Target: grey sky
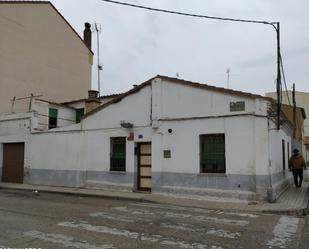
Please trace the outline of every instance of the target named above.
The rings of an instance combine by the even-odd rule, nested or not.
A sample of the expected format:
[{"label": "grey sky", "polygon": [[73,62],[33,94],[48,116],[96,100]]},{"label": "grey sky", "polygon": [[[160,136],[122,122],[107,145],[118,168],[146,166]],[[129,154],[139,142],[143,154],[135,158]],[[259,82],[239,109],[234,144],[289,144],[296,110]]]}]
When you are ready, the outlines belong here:
[{"label": "grey sky", "polygon": [[[87,21],[91,23],[97,22],[102,24],[101,47],[101,56],[104,69],[102,73],[101,94],[108,94],[128,90],[134,84],[138,84],[158,74],[176,77],[177,72],[184,79],[219,86],[226,87],[226,70],[230,67],[230,88],[263,94],[267,91],[275,91],[276,65],[276,46],[275,33],[272,27],[267,25],[234,23],[184,17],[159,13],[116,5],[98,0],[50,0],[81,35],[83,30],[83,23]],[[281,41],[283,61],[287,80],[288,88],[295,82],[298,91],[309,91],[309,86],[306,74],[309,68],[309,14],[309,0],[303,0],[210,0],[118,0],[148,6],[198,14],[281,22]],[[93,88],[97,87],[96,71],[93,75]],[[95,58],[93,67],[97,67]],[[92,50],[96,51],[95,43]]]}]

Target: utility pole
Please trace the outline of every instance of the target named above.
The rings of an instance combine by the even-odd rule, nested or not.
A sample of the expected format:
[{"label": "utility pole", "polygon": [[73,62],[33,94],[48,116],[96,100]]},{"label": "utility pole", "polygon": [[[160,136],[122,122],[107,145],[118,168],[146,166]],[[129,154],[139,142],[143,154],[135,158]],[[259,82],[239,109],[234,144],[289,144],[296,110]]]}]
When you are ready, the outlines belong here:
[{"label": "utility pole", "polygon": [[101,88],[100,85],[101,84],[100,79],[100,71],[102,71],[102,65],[100,65],[100,42],[99,37],[102,31],[101,24],[95,23],[94,26],[94,32],[96,32],[97,36],[97,69],[98,85],[98,93],[100,97],[100,92]]},{"label": "utility pole", "polygon": [[230,69],[228,68],[226,72],[227,74],[227,89],[229,89],[230,73]]},{"label": "utility pole", "polygon": [[295,83],[293,83],[293,90],[292,94],[293,108],[293,122],[294,126],[293,135],[294,139],[296,136],[296,105],[295,90]]},{"label": "utility pole", "polygon": [[276,31],[277,37],[277,79],[276,83],[277,97],[277,129],[280,130],[280,118],[282,99],[282,92],[281,75],[281,71],[280,66],[281,68],[281,63],[280,44],[280,22],[276,22],[274,27]]},{"label": "utility pole", "polygon": [[175,10],[160,9],[147,6],[140,5],[120,2],[113,0],[100,0],[102,1],[120,5],[136,8],[143,9],[150,11],[161,12],[161,13],[177,15],[196,18],[200,18],[216,20],[231,22],[238,22],[255,24],[259,24],[270,25],[276,30],[277,40],[277,77],[276,81],[277,99],[277,129],[280,130],[280,118],[282,99],[281,71],[280,69],[281,65],[280,42],[280,22],[270,22],[258,20],[253,20],[233,18],[222,17],[216,16],[202,15],[182,12],[174,11]]}]

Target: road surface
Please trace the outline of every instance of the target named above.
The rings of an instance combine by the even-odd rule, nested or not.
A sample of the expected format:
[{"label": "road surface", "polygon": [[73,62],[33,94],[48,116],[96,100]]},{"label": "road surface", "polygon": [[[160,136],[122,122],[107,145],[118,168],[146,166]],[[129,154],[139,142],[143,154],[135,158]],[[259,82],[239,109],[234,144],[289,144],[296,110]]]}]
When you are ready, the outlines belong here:
[{"label": "road surface", "polygon": [[33,248],[52,249],[67,248],[90,249],[103,249],[144,248],[151,249],[166,248],[201,249],[226,249],[235,248],[239,249],[280,248],[294,249],[298,246],[304,224],[304,219],[290,216],[259,214],[212,210],[139,202],[95,198],[31,192],[7,190],[0,189],[0,248]]}]

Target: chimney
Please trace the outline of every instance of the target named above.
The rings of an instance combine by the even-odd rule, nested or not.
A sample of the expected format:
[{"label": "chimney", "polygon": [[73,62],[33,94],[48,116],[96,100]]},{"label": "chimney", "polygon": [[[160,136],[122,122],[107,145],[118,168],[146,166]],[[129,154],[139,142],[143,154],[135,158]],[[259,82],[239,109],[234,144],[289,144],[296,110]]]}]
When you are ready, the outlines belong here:
[{"label": "chimney", "polygon": [[88,90],[88,99],[97,99],[98,97],[99,92],[95,90]]},{"label": "chimney", "polygon": [[87,113],[95,109],[101,105],[101,102],[99,98],[98,99],[98,94],[99,92],[95,90],[89,90],[88,93],[88,99],[86,99],[85,104],[85,113]]},{"label": "chimney", "polygon": [[87,22],[85,23],[84,36],[84,42],[87,47],[91,50],[92,39],[91,24]]}]

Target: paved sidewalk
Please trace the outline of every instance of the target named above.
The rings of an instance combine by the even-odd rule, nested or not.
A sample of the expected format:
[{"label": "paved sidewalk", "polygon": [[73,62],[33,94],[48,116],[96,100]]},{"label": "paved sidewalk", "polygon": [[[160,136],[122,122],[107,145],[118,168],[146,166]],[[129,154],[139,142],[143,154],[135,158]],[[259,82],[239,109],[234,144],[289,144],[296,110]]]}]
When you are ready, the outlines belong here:
[{"label": "paved sidewalk", "polygon": [[146,193],[140,193],[108,190],[104,189],[95,189],[73,188],[48,186],[6,183],[0,183],[0,189],[9,189],[31,191],[54,193],[75,195],[82,196],[109,198],[136,201],[142,201],[165,204],[212,209],[221,210],[227,210],[253,212],[259,212],[272,213],[296,215],[303,215],[307,214],[307,209],[309,197],[309,182],[304,182],[302,189],[297,189],[292,186],[285,191],[275,203],[259,202],[252,203],[243,201],[238,201],[234,199],[220,198],[215,199],[211,197],[195,198],[191,196],[159,194],[155,193],[150,194]]}]

